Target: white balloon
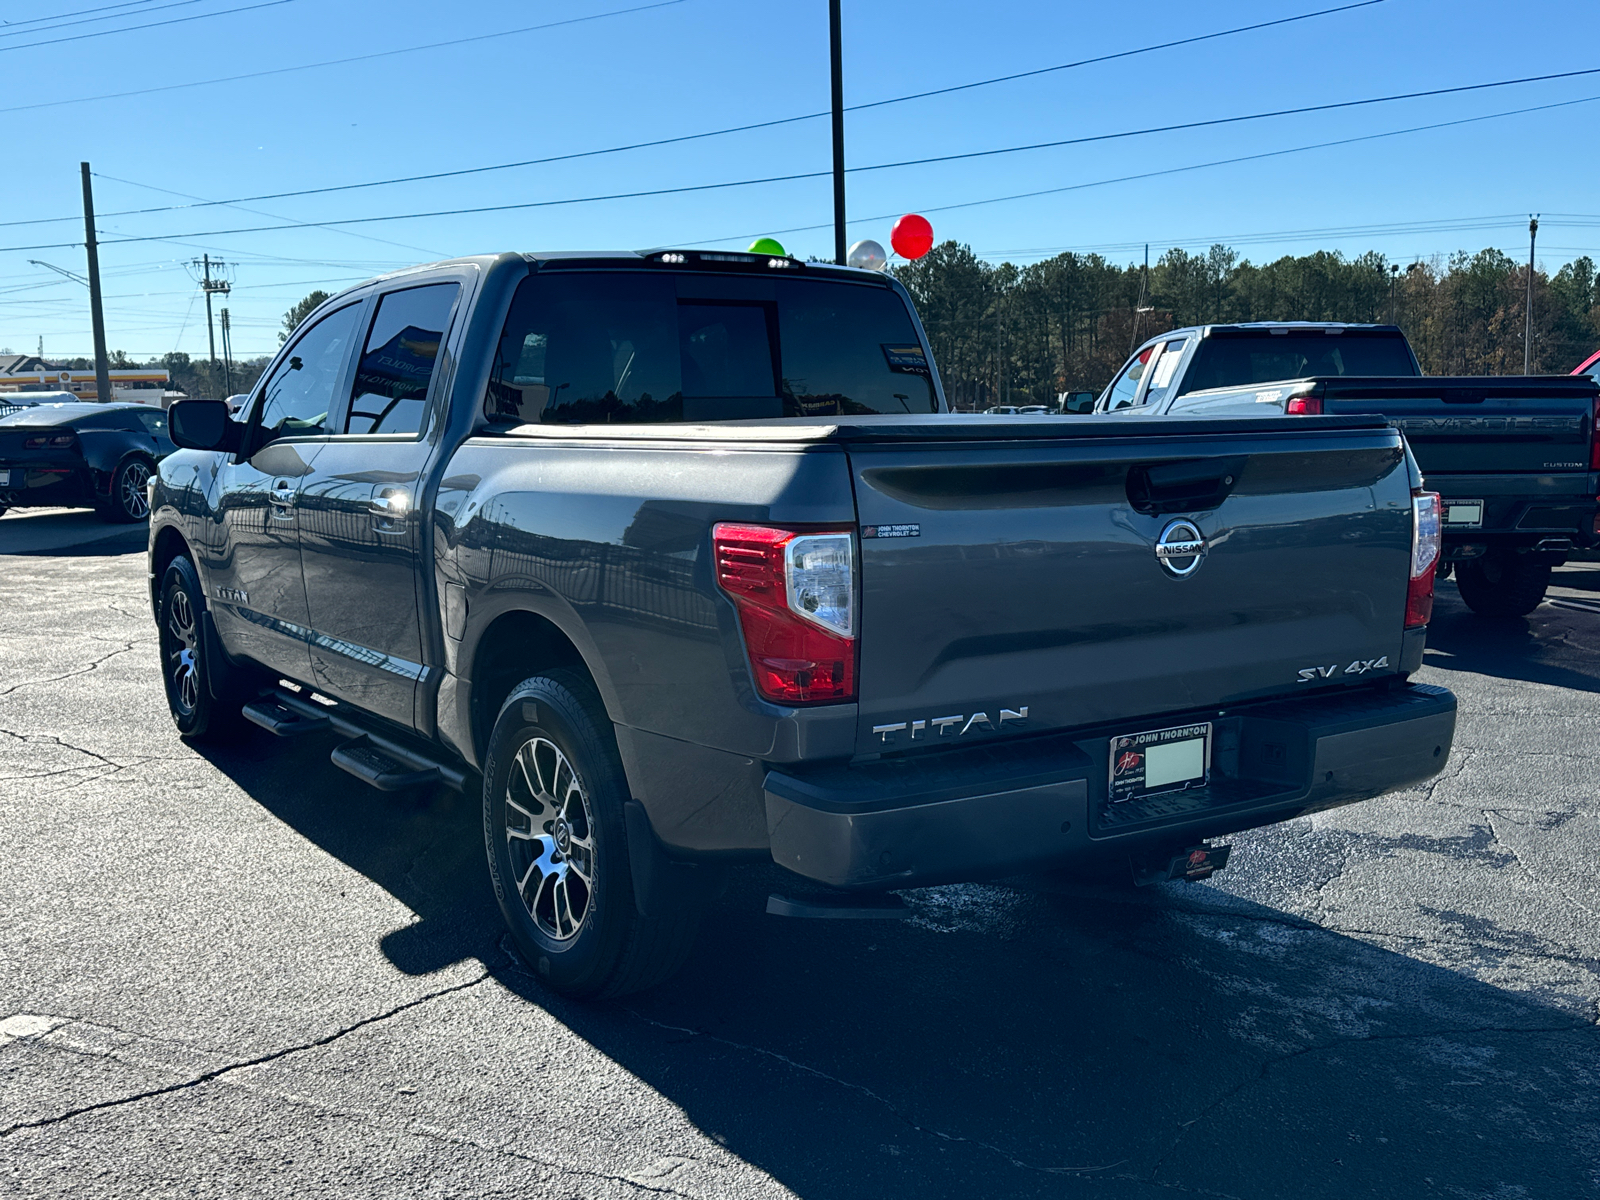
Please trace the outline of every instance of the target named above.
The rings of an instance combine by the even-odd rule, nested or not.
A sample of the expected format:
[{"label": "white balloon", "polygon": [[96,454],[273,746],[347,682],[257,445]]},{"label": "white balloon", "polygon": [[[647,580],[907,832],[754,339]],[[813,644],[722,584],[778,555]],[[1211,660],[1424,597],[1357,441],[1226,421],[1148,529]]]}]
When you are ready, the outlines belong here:
[{"label": "white balloon", "polygon": [[884,271],[887,265],[887,255],[882,245],[873,239],[865,239],[855,243],[849,248],[847,256],[847,265],[858,268],[876,271]]}]

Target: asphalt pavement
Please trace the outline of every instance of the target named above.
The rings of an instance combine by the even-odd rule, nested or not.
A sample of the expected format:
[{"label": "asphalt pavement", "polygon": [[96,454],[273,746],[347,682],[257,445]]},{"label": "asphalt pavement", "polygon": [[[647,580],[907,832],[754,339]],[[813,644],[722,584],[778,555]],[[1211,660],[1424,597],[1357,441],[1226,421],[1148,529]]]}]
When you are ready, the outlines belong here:
[{"label": "asphalt pavement", "polygon": [[367,789],[328,764],[329,743],[254,736],[230,750],[193,749],[179,740],[164,709],[139,527],[76,541],[85,520],[12,513],[0,525],[0,1196],[34,1197],[789,1197],[823,1200],[954,1197],[1600,1197],[1600,747],[1600,566],[1563,569],[1552,601],[1524,621],[1479,621],[1442,584],[1423,679],[1455,689],[1462,717],[1448,770],[1428,787],[1237,837],[1231,868],[1208,882],[1139,889],[1057,875],[907,892],[916,917],[897,923],[781,920],[762,911],[778,869],[744,868],[711,914],[690,965],[668,985],[619,1001],[580,1005],[547,993],[508,950],[483,867],[476,800],[445,791],[399,799]]}]

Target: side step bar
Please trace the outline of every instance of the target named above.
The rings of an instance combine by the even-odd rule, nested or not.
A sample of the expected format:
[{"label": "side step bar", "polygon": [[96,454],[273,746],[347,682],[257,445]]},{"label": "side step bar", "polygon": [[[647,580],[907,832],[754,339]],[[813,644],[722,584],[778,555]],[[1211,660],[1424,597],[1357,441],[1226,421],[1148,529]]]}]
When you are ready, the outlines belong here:
[{"label": "side step bar", "polygon": [[465,793],[469,773],[458,765],[435,758],[418,749],[369,728],[340,709],[325,707],[281,687],[244,706],[243,716],[278,736],[291,737],[325,730],[335,732],[349,739],[331,751],[332,763],[379,790],[392,791],[440,783]]}]

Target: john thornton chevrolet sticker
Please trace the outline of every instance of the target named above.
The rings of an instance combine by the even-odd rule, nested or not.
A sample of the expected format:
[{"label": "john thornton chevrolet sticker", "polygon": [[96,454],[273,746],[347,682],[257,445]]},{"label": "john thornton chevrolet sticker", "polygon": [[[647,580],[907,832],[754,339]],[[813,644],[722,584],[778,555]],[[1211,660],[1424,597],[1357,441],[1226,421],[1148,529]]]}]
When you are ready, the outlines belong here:
[{"label": "john thornton chevrolet sticker", "polygon": [[860,535],[863,539],[870,538],[911,538],[920,537],[920,524],[916,523],[896,524],[868,525],[861,527]]}]

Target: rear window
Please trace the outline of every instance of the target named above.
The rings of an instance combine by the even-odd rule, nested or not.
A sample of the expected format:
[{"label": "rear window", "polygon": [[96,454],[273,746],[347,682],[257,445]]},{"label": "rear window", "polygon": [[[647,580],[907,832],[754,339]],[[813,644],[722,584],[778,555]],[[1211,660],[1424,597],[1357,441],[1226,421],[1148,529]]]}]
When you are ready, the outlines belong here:
[{"label": "rear window", "polygon": [[1265,331],[1243,336],[1215,336],[1202,339],[1178,394],[1207,389],[1244,386],[1315,376],[1415,376],[1418,372],[1402,336],[1329,335],[1320,331],[1274,335]]},{"label": "rear window", "polygon": [[897,294],[881,286],[808,279],[658,272],[542,272],[519,284],[496,354],[485,407],[493,419],[541,423],[641,423],[938,411],[929,368],[908,309]]}]

